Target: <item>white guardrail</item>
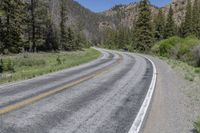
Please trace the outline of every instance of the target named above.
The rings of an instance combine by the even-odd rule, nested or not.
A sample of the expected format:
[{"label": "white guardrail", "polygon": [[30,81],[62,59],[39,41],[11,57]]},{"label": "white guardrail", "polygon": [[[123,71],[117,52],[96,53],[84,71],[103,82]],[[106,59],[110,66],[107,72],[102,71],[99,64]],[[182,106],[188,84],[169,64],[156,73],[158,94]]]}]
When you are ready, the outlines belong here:
[{"label": "white guardrail", "polygon": [[143,103],[140,109],[138,114],[137,114],[136,118],[133,123],[131,128],[130,129],[128,133],[139,133],[142,127],[143,121],[144,123],[145,117],[146,115],[152,99],[154,92],[156,83],[157,75],[157,71],[154,63],[152,62],[154,61],[152,61],[146,57],[143,57],[150,61],[153,66],[153,75],[151,83],[149,87],[149,89],[147,93]]}]

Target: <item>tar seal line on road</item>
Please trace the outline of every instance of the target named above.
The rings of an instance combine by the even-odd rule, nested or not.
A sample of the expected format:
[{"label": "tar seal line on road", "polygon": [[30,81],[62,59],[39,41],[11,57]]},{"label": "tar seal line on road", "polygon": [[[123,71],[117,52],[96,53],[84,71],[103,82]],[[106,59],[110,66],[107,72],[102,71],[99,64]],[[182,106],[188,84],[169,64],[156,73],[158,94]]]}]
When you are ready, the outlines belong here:
[{"label": "tar seal line on road", "polygon": [[149,89],[142,105],[138,113],[136,118],[133,123],[128,133],[139,133],[141,129],[143,123],[145,119],[145,117],[147,113],[148,109],[152,99],[155,88],[157,76],[157,71],[154,63],[149,58],[145,57],[146,59],[150,61],[153,66],[153,75],[151,83],[149,87]]}]

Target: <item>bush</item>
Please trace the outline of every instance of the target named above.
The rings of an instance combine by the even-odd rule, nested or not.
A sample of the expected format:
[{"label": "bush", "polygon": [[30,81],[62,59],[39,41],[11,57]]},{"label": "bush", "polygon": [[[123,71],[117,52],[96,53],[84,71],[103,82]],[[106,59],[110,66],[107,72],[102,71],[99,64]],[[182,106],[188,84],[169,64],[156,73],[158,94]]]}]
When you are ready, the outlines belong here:
[{"label": "bush", "polygon": [[194,126],[197,132],[198,133],[200,133],[200,117],[197,121],[197,122],[194,123]]},{"label": "bush", "polygon": [[3,60],[1,58],[0,63],[0,73],[3,73]]},{"label": "bush", "polygon": [[62,64],[62,61],[59,55],[56,59],[58,65]]},{"label": "bush", "polygon": [[200,45],[196,46],[195,46],[192,51],[193,59],[194,57],[194,62],[196,66],[200,67]]},{"label": "bush", "polygon": [[[181,38],[176,36],[165,40],[163,40],[154,45],[152,49],[153,52],[161,56],[171,58],[176,59],[187,62],[190,64],[193,64],[196,59],[195,63],[199,63],[198,58],[199,60],[199,55],[197,53],[199,52],[198,47],[196,48],[197,45],[200,44],[200,42],[196,37],[190,36],[185,38]],[[195,56],[195,59],[194,58]]]},{"label": "bush", "polygon": [[5,59],[1,61],[1,63],[3,67],[3,71],[6,71],[4,72],[8,71],[15,72],[14,64],[12,60],[9,58],[7,59]]},{"label": "bush", "polygon": [[177,36],[173,37],[172,37],[168,39],[164,40],[161,41],[154,45],[152,49],[153,52],[160,55],[161,56],[169,57],[174,56],[170,54],[173,53],[172,50],[174,47],[175,49],[176,44],[178,44],[180,42],[181,38],[179,37],[175,37]]}]

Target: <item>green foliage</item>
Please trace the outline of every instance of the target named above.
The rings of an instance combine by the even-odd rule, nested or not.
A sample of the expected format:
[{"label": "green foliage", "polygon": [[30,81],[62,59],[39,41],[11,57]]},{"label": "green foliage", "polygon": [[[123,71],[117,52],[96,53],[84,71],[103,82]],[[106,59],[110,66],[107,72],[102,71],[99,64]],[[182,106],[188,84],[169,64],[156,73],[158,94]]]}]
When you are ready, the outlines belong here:
[{"label": "green foliage", "polygon": [[0,17],[4,16],[4,14],[5,14],[3,10],[0,9]]},{"label": "green foliage", "polygon": [[44,66],[46,63],[46,61],[41,59],[25,58],[23,59],[22,59],[15,63],[16,64],[20,67],[23,66],[27,66],[31,67],[38,66]]},{"label": "green foliage", "polygon": [[155,26],[155,36],[154,34],[156,41],[159,41],[163,39],[164,37],[164,33],[165,23],[165,19],[164,15],[161,8],[160,10],[159,8],[159,13],[158,14],[155,18],[154,20]]},{"label": "green foliage", "polygon": [[66,26],[67,16],[66,1],[65,0],[61,0],[60,7],[60,15],[61,19],[60,24],[60,49],[65,49],[66,51],[66,47],[67,39],[68,39],[67,36],[67,30],[66,32],[67,28]]},{"label": "green foliage", "polygon": [[137,22],[136,21],[135,34],[134,33],[135,38],[134,47],[140,51],[148,51],[152,46],[154,40],[153,37],[153,26],[151,20],[152,20],[151,17],[152,16],[150,8],[150,4],[149,0],[141,0],[139,4],[139,14]]},{"label": "green foliage", "polygon": [[198,118],[197,122],[194,123],[194,126],[197,132],[198,133],[200,133],[200,118]]},{"label": "green foliage", "polygon": [[194,81],[194,75],[190,73],[189,73],[185,75],[185,79],[189,81]]},{"label": "green foliage", "polygon": [[[0,79],[0,83],[2,83],[14,81],[18,80],[31,78],[40,75],[64,69],[81,64],[88,62],[97,58],[101,55],[99,52],[94,49],[85,49],[81,51],[72,52],[68,52],[48,53],[36,53],[38,54],[32,53],[20,54],[16,55],[8,56],[7,55],[2,57],[4,62],[3,65],[7,67],[7,62],[11,61],[14,67],[14,72],[10,71],[13,69],[9,69],[9,71],[4,71],[1,78]],[[59,56],[59,60],[63,63],[58,63],[57,59]],[[12,75],[8,77],[7,75]]]},{"label": "green foliage", "polygon": [[170,6],[169,12],[167,18],[165,27],[164,32],[164,38],[166,39],[175,35],[176,33],[176,27],[173,17],[173,13],[174,15],[172,7]]},{"label": "green foliage", "polygon": [[152,47],[152,51],[155,53],[159,54],[161,56],[170,57],[171,55],[170,56],[172,48],[175,47],[176,44],[180,42],[181,38],[180,38],[176,36],[174,37],[172,37],[168,39],[164,40],[161,41],[157,43]]},{"label": "green foliage", "polygon": [[181,35],[184,37],[188,37],[186,36],[192,35],[193,31],[193,27],[192,16],[192,11],[191,0],[187,0],[187,5],[185,18],[181,25]]},{"label": "green foliage", "polygon": [[3,71],[3,61],[4,60],[0,59],[0,73],[4,72]]},{"label": "green foliage", "polygon": [[199,67],[200,67],[200,43],[199,45],[194,47],[192,51],[192,53],[194,60],[194,64]]},{"label": "green foliage", "polygon": [[56,59],[58,65],[62,64],[62,61],[59,55]]},{"label": "green foliage", "polygon": [[48,20],[47,27],[46,27],[47,29],[45,41],[45,50],[48,51],[52,50],[57,51],[59,48],[59,38],[58,31],[54,25],[50,17]]},{"label": "green foliage", "polygon": [[[14,53],[18,53],[21,51],[23,42],[22,41],[22,36],[23,30],[22,26],[24,23],[24,7],[25,9],[24,2],[21,0],[17,0],[19,1],[13,0],[2,0],[1,3],[2,4],[1,7],[4,12],[4,16],[1,20],[0,24],[4,27],[0,32],[2,33],[0,33],[2,37],[1,36],[1,41],[3,44],[3,49],[7,49],[10,52]],[[1,50],[1,54],[3,51],[4,50]]]},{"label": "green foliage", "polygon": [[130,29],[125,27],[122,27],[122,26],[117,29],[118,30],[107,29],[105,33],[103,42],[102,42],[105,46],[106,48],[113,49],[124,49],[131,45],[132,39],[131,41],[132,37],[131,39],[132,36],[131,35],[132,33]]},{"label": "green foliage", "polygon": [[194,3],[192,13],[193,31],[194,35],[196,35],[199,39],[200,37],[200,0],[195,0]]},{"label": "green foliage", "polygon": [[198,45],[200,42],[196,37],[190,36],[186,38],[181,38],[176,36],[165,40],[159,41],[161,42],[156,43],[152,49],[153,52],[161,56],[167,57],[170,58],[178,59],[182,61],[185,61],[191,64],[195,61],[192,51],[194,47]]},{"label": "green foliage", "polygon": [[8,72],[6,71],[15,72],[15,70],[13,60],[12,61],[9,57],[8,59],[1,60],[1,64],[3,69],[3,72]]},{"label": "green foliage", "polygon": [[195,70],[195,74],[196,73],[200,74],[200,68],[196,68]]}]

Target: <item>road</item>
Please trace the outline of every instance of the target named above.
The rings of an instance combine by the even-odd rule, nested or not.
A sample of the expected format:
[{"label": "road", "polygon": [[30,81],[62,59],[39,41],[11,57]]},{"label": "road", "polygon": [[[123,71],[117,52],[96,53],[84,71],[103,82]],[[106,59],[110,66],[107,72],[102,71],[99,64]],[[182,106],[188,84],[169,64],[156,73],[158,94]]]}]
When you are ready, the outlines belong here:
[{"label": "road", "polygon": [[10,84],[0,85],[0,132],[3,133],[125,133],[129,131],[142,105],[151,84],[153,73],[153,66],[150,61],[138,55],[122,52],[118,52],[99,49],[102,53],[102,57],[96,60],[86,64],[65,70],[28,80]]}]

